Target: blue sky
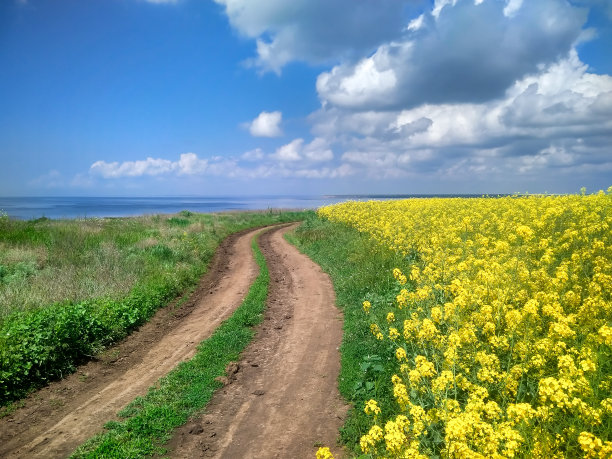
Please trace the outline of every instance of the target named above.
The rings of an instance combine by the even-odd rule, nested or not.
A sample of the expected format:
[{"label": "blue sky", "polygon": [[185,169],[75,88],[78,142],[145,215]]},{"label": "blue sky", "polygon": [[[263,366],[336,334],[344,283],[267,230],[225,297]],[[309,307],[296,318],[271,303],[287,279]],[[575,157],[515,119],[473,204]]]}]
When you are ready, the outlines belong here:
[{"label": "blue sky", "polygon": [[179,195],[576,192],[582,185],[592,192],[612,185],[612,4],[607,0],[434,0],[154,0],[6,0],[0,3],[0,196],[39,195],[119,195],[140,196]]}]

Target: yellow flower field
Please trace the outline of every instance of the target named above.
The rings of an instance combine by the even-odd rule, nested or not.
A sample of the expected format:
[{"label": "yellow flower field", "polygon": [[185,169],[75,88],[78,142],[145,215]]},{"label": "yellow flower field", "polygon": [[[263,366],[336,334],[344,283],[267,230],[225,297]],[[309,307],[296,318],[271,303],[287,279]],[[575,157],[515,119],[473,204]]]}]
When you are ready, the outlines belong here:
[{"label": "yellow flower field", "polygon": [[387,345],[389,355],[396,361],[397,371],[392,378],[395,412],[382,413],[376,400],[370,400],[363,408],[371,418],[371,430],[359,441],[363,452],[374,457],[455,457],[460,458],[526,457],[543,458],[569,457],[612,458],[612,186],[606,193],[584,196],[522,196],[469,199],[415,199],[396,201],[348,202],[319,209],[319,215],[333,221],[348,224],[403,255],[407,263],[388,274],[396,279],[393,303],[364,300],[363,313],[369,316],[373,335]]}]

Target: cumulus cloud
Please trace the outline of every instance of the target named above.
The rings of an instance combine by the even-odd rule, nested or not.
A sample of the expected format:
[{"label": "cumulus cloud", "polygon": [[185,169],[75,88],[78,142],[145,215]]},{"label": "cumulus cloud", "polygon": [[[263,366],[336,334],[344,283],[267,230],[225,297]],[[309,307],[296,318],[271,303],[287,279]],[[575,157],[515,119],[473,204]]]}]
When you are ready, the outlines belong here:
[{"label": "cumulus cloud", "polygon": [[157,176],[170,174],[174,173],[180,175],[191,175],[200,174],[206,171],[208,164],[207,159],[200,159],[195,153],[185,153],[180,155],[179,161],[171,161],[166,159],[154,158],[149,157],[144,160],[117,162],[107,162],[102,160],[94,162],[90,167],[90,173],[106,178],[136,177],[145,176]]},{"label": "cumulus cloud", "polygon": [[[206,158],[201,158],[194,153],[184,153],[176,160],[149,157],[143,160],[118,162],[96,161],[89,168],[89,178],[117,179],[147,177],[174,177],[189,176],[200,177],[211,176],[233,178],[259,179],[272,177],[283,178],[332,178],[345,177],[353,173],[353,168],[347,164],[321,165],[332,161],[334,156],[329,144],[324,138],[315,138],[310,142],[306,142],[300,137],[286,144],[281,146],[273,153],[267,154],[260,148],[253,149],[235,157],[213,156]],[[57,179],[58,174],[55,170],[52,175],[43,177],[48,182],[48,178]],[[81,175],[78,180],[84,183],[85,176]]]},{"label": "cumulus cloud", "polygon": [[300,153],[304,140],[300,138],[298,138],[289,143],[278,148],[274,154],[269,156],[273,158],[283,162],[292,161],[299,161],[303,158]]},{"label": "cumulus cloud", "polygon": [[342,63],[321,74],[317,81],[317,90],[321,99],[326,103],[353,109],[398,109],[428,103],[433,104],[467,102],[482,102],[503,96],[506,89],[519,79],[539,71],[542,66],[554,62],[568,53],[580,35],[588,13],[586,9],[575,7],[563,0],[540,0],[536,2],[498,1],[449,0],[436,3],[435,8],[424,16],[419,27],[409,27],[407,33],[402,39],[382,44],[372,55],[354,63]]},{"label": "cumulus cloud", "polygon": [[226,14],[232,26],[245,36],[256,40],[257,57],[251,62],[260,69],[279,73],[284,65],[293,60],[298,60],[313,63],[335,62],[340,58],[354,58],[370,52],[382,43],[400,36],[405,26],[406,8],[424,2],[412,0],[331,0],[267,0],[263,2],[248,0],[214,0],[219,4],[224,6]]},{"label": "cumulus cloud", "polygon": [[[515,184],[525,177],[539,183],[551,176],[550,183],[565,178],[612,172],[612,76],[592,74],[576,52],[585,41],[596,40],[598,31],[584,28],[590,10],[592,15],[612,11],[609,0],[433,0],[336,0],[308,0],[255,2],[248,0],[214,0],[223,7],[231,25],[242,35],[254,40],[257,55],[250,62],[261,71],[280,72],[287,63],[297,61],[329,66],[317,77],[316,88],[322,107],[308,117],[314,139],[297,138],[267,152],[257,148],[232,158],[202,159],[191,153],[177,161],[153,159],[120,163],[96,162],[90,171],[107,178],[147,175],[186,174],[250,178],[343,178],[355,175],[373,178],[397,179],[402,184],[421,180],[436,184],[486,179],[494,186],[511,177]],[[263,112],[245,126],[254,137],[276,137],[281,135],[282,112]]]},{"label": "cumulus cloud", "polygon": [[249,130],[252,135],[258,137],[277,137],[283,135],[280,125],[282,118],[282,113],[279,111],[269,112],[263,111],[250,123]]},{"label": "cumulus cloud", "polygon": [[608,147],[612,139],[612,76],[591,74],[574,50],[564,58],[544,67],[538,72],[518,80],[506,90],[503,97],[480,103],[424,104],[406,109],[362,112],[333,106],[324,107],[310,117],[314,132],[323,138],[334,139],[344,151],[342,161],[371,176],[384,177],[424,175],[433,175],[439,178],[478,175],[494,177],[552,173],[603,171],[612,168],[612,157]]},{"label": "cumulus cloud", "polygon": [[332,160],[334,156],[330,148],[328,143],[325,139],[317,137],[307,144],[305,144],[302,138],[295,139],[289,143],[278,148],[275,153],[271,154],[270,158],[283,162],[295,162],[299,161],[316,162],[323,162]]},{"label": "cumulus cloud", "polygon": [[257,149],[250,150],[242,154],[240,158],[243,160],[248,161],[258,161],[264,158],[265,154],[261,148],[255,148]]}]

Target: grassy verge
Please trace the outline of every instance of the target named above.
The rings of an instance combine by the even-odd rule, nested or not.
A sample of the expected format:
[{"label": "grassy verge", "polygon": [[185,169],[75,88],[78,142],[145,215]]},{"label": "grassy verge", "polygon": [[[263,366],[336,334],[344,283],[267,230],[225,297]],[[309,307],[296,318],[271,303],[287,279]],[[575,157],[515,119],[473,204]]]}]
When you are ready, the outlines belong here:
[{"label": "grassy verge", "polygon": [[192,360],[183,363],[159,381],[159,388],[150,389],[147,395],[137,398],[119,414],[125,420],[107,423],[105,432],[89,440],[74,453],[74,458],[135,458],[164,453],[163,445],[170,437],[173,429],[185,423],[191,415],[204,407],[210,399],[215,389],[222,385],[214,379],[223,375],[228,362],[238,359],[240,353],[252,339],[254,332],[252,327],[261,321],[268,290],[269,278],[267,265],[254,239],[253,248],[260,272],[243,303],[230,318],[223,322],[211,337],[200,344],[197,353]]},{"label": "grassy verge", "polygon": [[208,215],[183,212],[175,216],[155,216],[113,219],[13,221],[0,216],[0,406],[22,397],[33,389],[74,370],[76,366],[108,345],[122,338],[151,317],[155,311],[194,285],[205,271],[220,241],[229,234],[246,228],[301,219],[304,214],[292,212],[263,212]]},{"label": "grassy verge", "polygon": [[341,373],[339,379],[339,388],[342,395],[354,405],[341,432],[341,441],[357,455],[361,454],[358,443],[361,436],[369,431],[371,421],[363,410],[365,401],[373,398],[381,401],[381,408],[386,409],[385,403],[393,403],[392,387],[389,382],[395,368],[393,359],[388,357],[394,354],[387,349],[389,343],[376,340],[369,329],[370,322],[362,309],[362,302],[365,297],[373,302],[393,302],[394,296],[390,294],[394,289],[393,279],[389,274],[395,267],[405,265],[406,261],[394,252],[374,243],[369,237],[343,225],[322,220],[312,214],[288,239],[317,263],[330,275],[335,289],[338,305],[344,312],[344,334],[341,349]]}]

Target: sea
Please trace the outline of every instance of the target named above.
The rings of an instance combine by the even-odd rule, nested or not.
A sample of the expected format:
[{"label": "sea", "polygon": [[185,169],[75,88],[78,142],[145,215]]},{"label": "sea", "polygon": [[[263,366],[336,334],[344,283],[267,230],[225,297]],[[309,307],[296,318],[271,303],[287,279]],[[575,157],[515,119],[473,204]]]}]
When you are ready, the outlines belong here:
[{"label": "sea", "polygon": [[[70,219],[104,217],[121,217],[154,214],[173,214],[185,210],[201,213],[209,213],[216,212],[279,209],[290,209],[295,210],[312,209],[349,200],[361,201],[432,197],[450,197],[450,195],[416,195],[325,195],[303,196],[255,196],[211,197],[0,197],[0,215],[7,214],[10,219],[29,220],[41,218],[58,219]],[[452,195],[464,197],[475,197],[478,195]]]}]

